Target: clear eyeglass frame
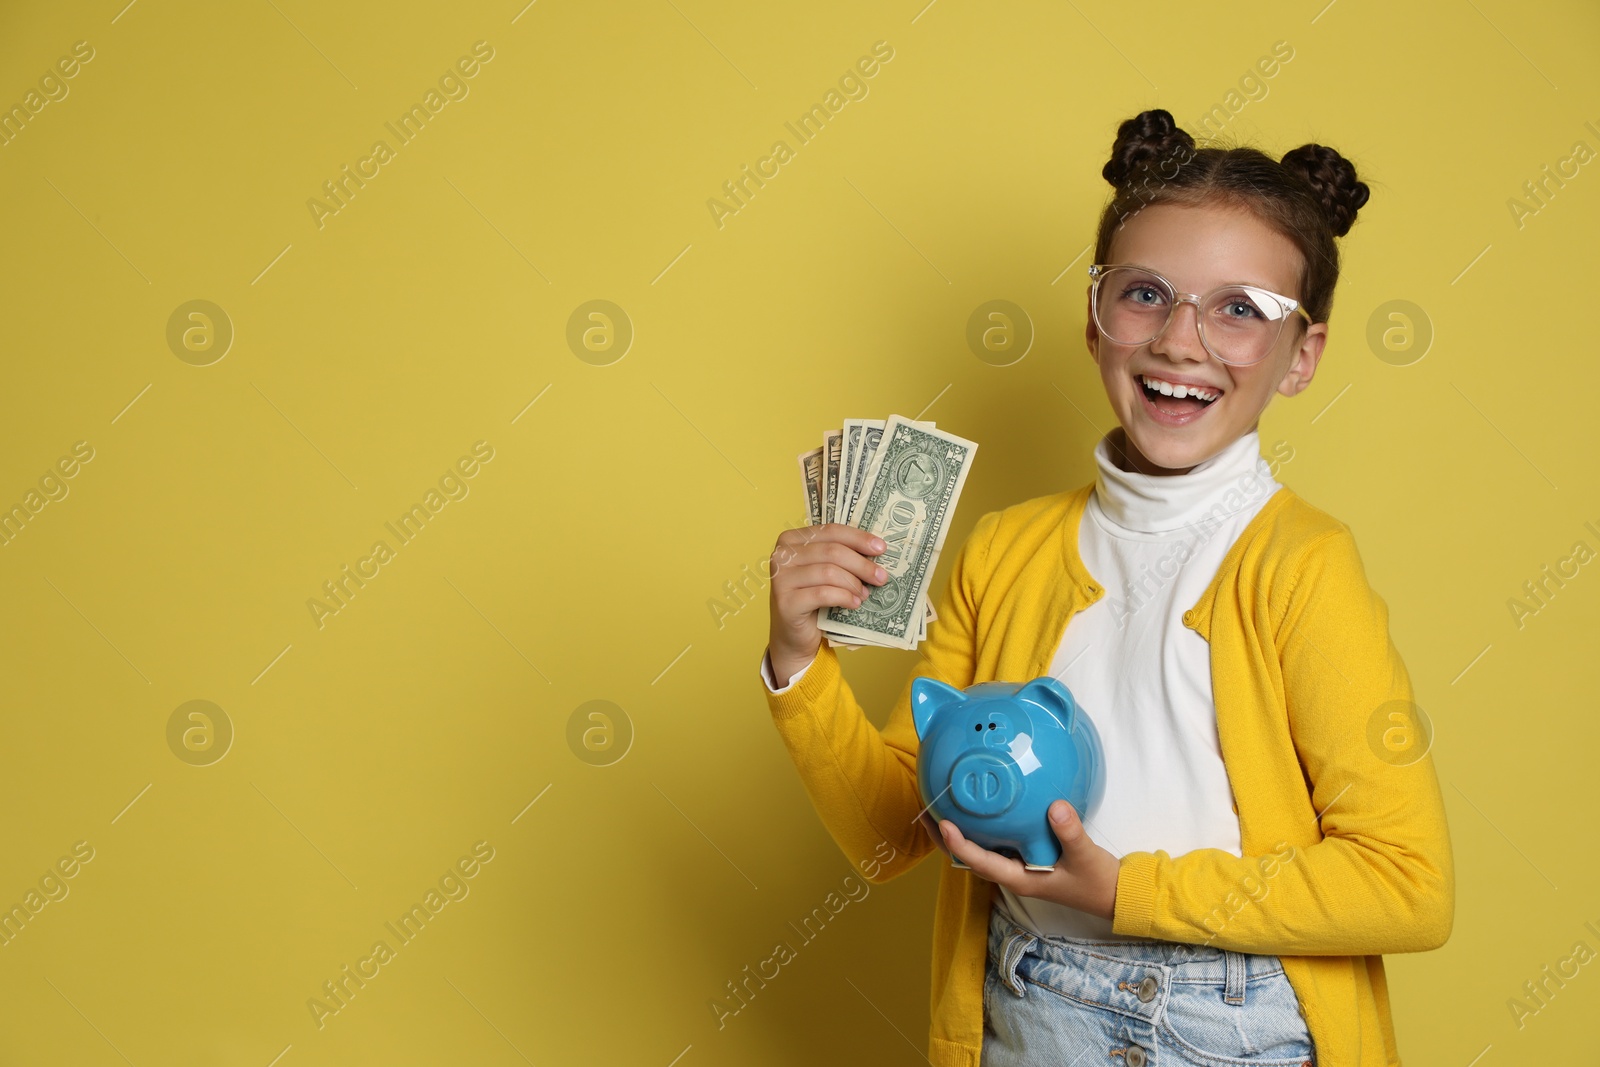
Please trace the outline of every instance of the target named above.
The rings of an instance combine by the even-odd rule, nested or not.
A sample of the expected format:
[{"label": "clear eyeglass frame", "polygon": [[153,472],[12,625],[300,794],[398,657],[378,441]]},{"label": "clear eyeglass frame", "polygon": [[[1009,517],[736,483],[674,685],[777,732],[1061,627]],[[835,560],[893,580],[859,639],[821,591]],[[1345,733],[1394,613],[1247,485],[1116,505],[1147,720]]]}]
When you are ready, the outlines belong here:
[{"label": "clear eyeglass frame", "polygon": [[[1194,305],[1197,330],[1200,340],[1208,353],[1222,363],[1233,366],[1252,366],[1263,361],[1275,348],[1282,335],[1282,330],[1292,314],[1297,313],[1310,325],[1314,322],[1298,300],[1257,286],[1235,283],[1219,286],[1204,294],[1182,293],[1164,276],[1155,270],[1135,264],[1095,264],[1088,267],[1088,273],[1093,282],[1090,294],[1091,312],[1098,330],[1116,344],[1134,346],[1147,344],[1161,336],[1170,324],[1179,304],[1187,302]],[[1282,310],[1278,320],[1278,333],[1257,359],[1246,362],[1228,359],[1218,353],[1205,334],[1203,309],[1206,303],[1219,293],[1233,290],[1243,290],[1249,294],[1275,303]],[[1107,272],[1119,267],[1141,271],[1162,284],[1168,292],[1169,302],[1165,319],[1149,337],[1139,341],[1126,341],[1115,338],[1100,321],[1098,296],[1100,284]]]}]

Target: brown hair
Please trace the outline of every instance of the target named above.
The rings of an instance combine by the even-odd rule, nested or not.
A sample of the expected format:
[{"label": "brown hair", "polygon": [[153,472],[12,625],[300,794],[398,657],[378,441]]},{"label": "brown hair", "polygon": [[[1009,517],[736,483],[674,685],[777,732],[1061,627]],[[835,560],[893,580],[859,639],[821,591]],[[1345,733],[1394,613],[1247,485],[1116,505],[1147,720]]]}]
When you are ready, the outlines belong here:
[{"label": "brown hair", "polygon": [[1122,122],[1102,175],[1116,190],[1101,217],[1095,249],[1095,263],[1107,262],[1113,237],[1125,218],[1154,203],[1193,205],[1218,202],[1245,208],[1290,240],[1302,253],[1299,299],[1314,322],[1326,322],[1329,316],[1339,269],[1339,253],[1334,241],[1348,232],[1369,196],[1368,185],[1358,180],[1354,166],[1334,149],[1316,144],[1301,145],[1275,161],[1254,147],[1196,147],[1192,135],[1177,127],[1170,112],[1154,108]]}]

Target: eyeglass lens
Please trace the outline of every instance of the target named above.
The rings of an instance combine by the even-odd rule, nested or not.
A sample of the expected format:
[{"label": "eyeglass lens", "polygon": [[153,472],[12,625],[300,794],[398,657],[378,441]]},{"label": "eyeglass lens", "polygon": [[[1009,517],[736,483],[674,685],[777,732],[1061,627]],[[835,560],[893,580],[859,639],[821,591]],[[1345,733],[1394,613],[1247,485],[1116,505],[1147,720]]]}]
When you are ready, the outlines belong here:
[{"label": "eyeglass lens", "polygon": [[[1197,313],[1200,337],[1209,351],[1224,363],[1247,365],[1261,361],[1271,352],[1288,317],[1279,303],[1263,291],[1247,286],[1232,286],[1206,295]],[[1174,289],[1157,274],[1134,267],[1111,267],[1100,276],[1096,312],[1098,329],[1110,340],[1120,345],[1137,346],[1153,340],[1165,327],[1176,307]]]}]

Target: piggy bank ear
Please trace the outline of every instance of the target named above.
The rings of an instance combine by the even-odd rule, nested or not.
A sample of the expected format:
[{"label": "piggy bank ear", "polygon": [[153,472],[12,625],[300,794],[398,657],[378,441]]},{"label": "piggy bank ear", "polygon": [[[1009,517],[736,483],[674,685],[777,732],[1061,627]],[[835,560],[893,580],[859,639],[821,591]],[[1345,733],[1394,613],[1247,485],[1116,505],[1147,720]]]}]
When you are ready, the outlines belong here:
[{"label": "piggy bank ear", "polygon": [[1029,682],[1016,692],[1014,697],[1033,702],[1055,711],[1062,719],[1065,726],[1069,729],[1073,728],[1077,707],[1076,702],[1065,685],[1053,677],[1041,677]]},{"label": "piggy bank ear", "polygon": [[919,740],[925,739],[936,711],[952,703],[963,701],[967,698],[962,691],[930,677],[920,676],[912,682],[911,699],[911,708],[915,727]]}]

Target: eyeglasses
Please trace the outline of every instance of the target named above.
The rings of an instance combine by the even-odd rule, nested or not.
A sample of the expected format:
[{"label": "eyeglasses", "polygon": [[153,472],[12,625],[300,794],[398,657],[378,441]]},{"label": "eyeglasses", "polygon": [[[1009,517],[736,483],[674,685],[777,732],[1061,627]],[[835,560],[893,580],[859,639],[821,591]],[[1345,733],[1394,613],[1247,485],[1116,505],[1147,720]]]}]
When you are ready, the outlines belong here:
[{"label": "eyeglasses", "polygon": [[1207,351],[1224,364],[1247,367],[1260,362],[1272,352],[1289,317],[1297,311],[1310,324],[1313,320],[1297,300],[1254,286],[1239,284],[1221,286],[1204,295],[1179,293],[1167,279],[1151,269],[1130,265],[1093,265],[1088,268],[1092,280],[1091,305],[1096,327],[1107,339],[1119,345],[1140,346],[1155,340],[1168,327],[1179,303],[1195,304],[1198,335]]}]

